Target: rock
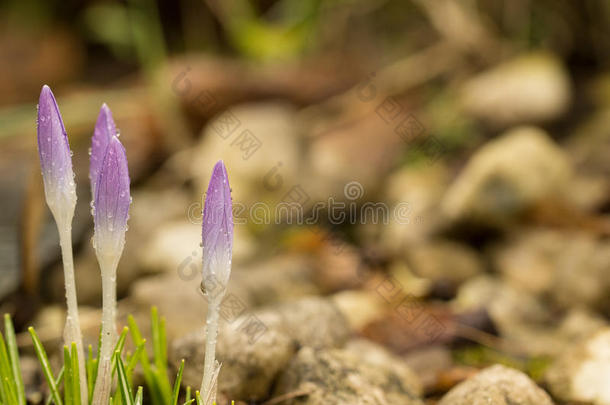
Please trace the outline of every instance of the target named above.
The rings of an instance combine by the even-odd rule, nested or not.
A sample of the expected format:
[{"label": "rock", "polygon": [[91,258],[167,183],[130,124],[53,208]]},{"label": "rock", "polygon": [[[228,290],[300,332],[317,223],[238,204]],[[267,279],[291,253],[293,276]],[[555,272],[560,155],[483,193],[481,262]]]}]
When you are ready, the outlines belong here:
[{"label": "rock", "polygon": [[506,62],[474,77],[465,83],[462,89],[460,103],[463,110],[468,114],[496,127],[503,127],[517,124],[538,123],[554,119],[564,112],[568,106],[571,96],[569,76],[559,60],[549,54],[529,54]]},{"label": "rock", "polygon": [[152,272],[175,272],[200,274],[202,265],[201,232],[201,226],[183,221],[177,221],[161,225],[149,238],[150,239],[146,247],[140,251],[139,260],[141,266]]},{"label": "rock", "polygon": [[[141,250],[139,256],[139,265],[147,272],[153,273],[164,272],[191,272],[190,267],[194,264],[197,268],[197,274],[201,272],[202,256],[202,250],[201,221],[199,217],[198,221],[187,222],[183,219],[179,221],[171,221],[162,224],[148,236],[146,245]],[[246,227],[236,226],[234,232],[233,266],[238,266],[248,261],[257,249],[252,237]]]},{"label": "rock", "polygon": [[[65,306],[56,305],[48,305],[41,310],[31,322],[31,326],[35,329],[45,348],[49,354],[53,354],[63,346],[63,335],[66,318]],[[84,345],[92,344],[95,347],[99,340],[99,327],[101,319],[101,309],[84,306],[79,306],[79,316]],[[28,346],[31,342],[28,337],[27,342]]]},{"label": "rock", "polygon": [[549,369],[546,374],[545,379],[553,395],[562,400],[569,401],[580,401],[597,405],[610,405],[610,387],[608,383],[610,379],[610,328],[606,327],[578,344],[565,351]]},{"label": "rock", "polygon": [[456,297],[451,303],[456,312],[464,312],[481,308],[486,309],[496,325],[500,330],[509,329],[516,323],[545,323],[551,319],[549,311],[535,296],[508,284],[497,278],[487,275],[482,275],[469,280],[461,286]]},{"label": "rock", "polygon": [[579,232],[556,231],[544,229],[518,229],[511,238],[508,243],[497,249],[494,255],[494,263],[506,280],[517,288],[545,297],[561,309],[568,309],[574,307],[582,307],[594,310],[610,311],[610,257],[610,245],[607,241],[599,240],[589,233]]},{"label": "rock", "polygon": [[472,311],[478,309],[485,309],[492,320],[495,327],[501,336],[509,341],[521,350],[532,356],[553,355],[563,348],[563,342],[555,331],[545,326],[552,324],[553,317],[545,302],[534,295],[491,276],[478,276],[468,281],[461,286],[456,297],[451,304],[456,312]]},{"label": "rock", "polygon": [[[274,391],[274,397],[286,396],[285,404],[290,405],[302,404],[309,405],[335,404],[340,405],[365,404],[378,405],[387,404],[424,405],[419,397],[421,389],[413,389],[420,386],[419,382],[410,370],[404,374],[397,374],[392,366],[382,365],[374,361],[370,362],[353,352],[339,349],[321,349],[317,350],[310,347],[303,347],[280,376]],[[409,370],[406,366],[401,370]]]},{"label": "rock", "polygon": [[[136,281],[132,289],[131,299],[145,314],[152,305],[157,306],[162,314],[173,321],[168,323],[168,335],[179,337],[198,328],[205,318],[207,305],[200,291],[201,273],[201,249],[197,243],[197,254],[193,255],[189,252],[175,268],[168,267],[165,274]],[[249,265],[237,264],[233,268],[227,294],[235,304],[241,308],[250,310],[266,305],[279,303],[310,295],[316,295],[320,293],[313,281],[312,268],[307,259],[300,255],[283,255],[272,259]],[[176,225],[176,239],[183,240],[195,225]],[[167,261],[166,266],[171,265],[181,254],[172,255],[171,249],[166,250],[167,246],[162,248]],[[174,250],[182,249],[178,242]],[[179,232],[183,228],[187,228],[184,232]],[[181,295],[175,292],[181,290]],[[200,240],[200,231],[197,236]]]},{"label": "rock", "polygon": [[535,294],[545,294],[551,291],[556,268],[556,259],[564,248],[566,240],[565,233],[541,228],[542,229],[517,229],[509,239],[496,249],[493,254],[493,261],[496,268],[503,276],[507,282],[519,288]]},{"label": "rock", "polygon": [[256,307],[283,302],[310,295],[320,295],[320,290],[314,282],[314,271],[310,261],[307,257],[297,254],[287,254],[274,257],[268,260],[253,263],[248,265],[236,266],[231,277],[231,282],[244,295],[244,299]]},{"label": "rock", "polygon": [[453,289],[465,281],[479,274],[483,273],[484,269],[483,264],[476,251],[465,245],[447,240],[436,240],[428,243],[417,244],[407,250],[407,257],[413,271],[418,276],[430,280],[436,284],[442,284],[449,283]]},{"label": "rock", "polygon": [[164,228],[163,224],[170,223],[175,220],[179,220],[183,223],[187,223],[189,206],[192,202],[190,196],[181,188],[166,186],[160,189],[151,189],[138,191],[133,194],[133,202],[130,208],[129,230],[126,234],[126,248],[117,273],[125,272],[128,265],[138,271],[138,275],[155,270],[142,265],[142,252],[153,255],[157,252],[148,250],[150,246],[150,241],[160,229]]},{"label": "rock", "polygon": [[[223,391],[228,397],[252,400],[266,398],[278,372],[284,368],[299,346],[310,346],[318,348],[343,346],[348,339],[350,332],[347,322],[335,305],[327,299],[312,297],[249,312],[246,307],[237,317],[227,316],[236,314],[233,306],[227,305],[225,313],[221,307],[221,327],[217,349],[217,359],[228,367],[222,369],[219,378],[219,390]],[[200,383],[202,373],[205,343],[203,333],[200,331],[176,341],[172,347],[170,354],[173,363],[177,365],[181,358],[191,359],[190,366],[184,376],[184,384],[194,386]]]},{"label": "rock", "polygon": [[449,391],[440,401],[438,405],[552,405],[553,402],[547,393],[536,385],[528,376],[517,370],[498,365],[494,365],[482,371],[475,376],[459,384]]},{"label": "rock", "polygon": [[517,288],[513,285],[488,276],[481,276],[467,282],[461,287],[453,305],[456,311],[471,310],[475,308],[485,308],[492,319],[500,335],[508,341],[521,352],[533,356],[549,356],[553,357],[559,355],[585,334],[589,334],[607,323],[604,320],[585,309],[574,309],[568,312],[560,322],[547,305],[543,305],[549,300],[543,300],[523,289]]},{"label": "rock", "polygon": [[193,152],[191,171],[198,190],[206,191],[212,168],[216,161],[223,159],[229,171],[234,207],[237,211],[242,203],[245,208],[242,214],[236,213],[238,217],[251,221],[250,210],[255,203],[259,206],[264,203],[273,215],[275,206],[290,189],[298,183],[296,176],[301,167],[299,141],[294,121],[296,112],[290,105],[277,103],[257,103],[234,106],[211,121],[204,131],[203,138]]},{"label": "rock", "polygon": [[290,337],[300,346],[323,347],[340,347],[344,345],[351,333],[347,320],[332,300],[316,297],[308,297],[285,303],[253,312],[269,329],[274,328]]},{"label": "rock", "polygon": [[556,271],[552,291],[552,299],[560,308],[568,308],[579,306],[600,310],[606,313],[610,313],[610,243],[605,240],[598,240],[589,234],[579,233],[568,238],[561,252],[556,259]]},{"label": "rock", "polygon": [[448,170],[439,161],[432,165],[426,165],[402,168],[391,175],[387,182],[385,197],[390,207],[391,218],[388,224],[380,224],[378,229],[381,234],[382,247],[396,254],[401,253],[405,247],[417,242],[422,242],[439,229],[443,222],[443,217],[439,214],[442,197],[449,183],[449,177]]},{"label": "rock", "polygon": [[340,290],[355,289],[360,288],[365,281],[369,270],[363,261],[356,247],[346,244],[343,245],[341,251],[336,251],[330,243],[325,243],[319,250],[314,262],[314,277],[316,285],[320,288],[323,293],[329,293],[336,292]]},{"label": "rock", "polygon": [[[527,209],[544,200],[561,197],[565,192],[571,175],[570,164],[563,152],[548,136],[544,131],[533,127],[521,127],[509,131],[480,148],[470,160],[457,179],[447,191],[441,206],[443,212],[451,219],[455,221],[471,219],[493,224],[502,223]],[[514,161],[518,156],[518,164]]]},{"label": "rock", "polygon": [[452,352],[445,346],[438,345],[420,349],[408,353],[404,359],[407,364],[416,374],[421,380],[426,392],[430,392],[439,386],[440,380],[439,375],[448,370],[452,369],[453,365]]},{"label": "rock", "polygon": [[571,134],[566,143],[567,150],[577,169],[588,175],[595,175],[607,177],[610,173],[610,166],[607,157],[610,152],[610,106],[604,109],[597,111]]},{"label": "rock", "polygon": [[[255,400],[267,397],[271,386],[276,376],[288,363],[296,351],[294,341],[284,334],[274,329],[269,329],[258,338],[252,341],[247,333],[240,331],[234,331],[224,328],[220,334],[217,347],[217,359],[222,365],[218,381],[220,390],[233,399]],[[202,376],[205,345],[203,330],[190,334],[176,342],[171,354],[172,361],[177,364],[182,358],[186,359],[187,365],[184,370],[183,381],[186,385],[196,386],[200,384]]]},{"label": "rock", "polygon": [[337,293],[332,296],[332,299],[347,320],[351,329],[358,331],[374,320],[380,318],[384,313],[388,303],[378,294],[372,291],[360,290],[351,290]]},{"label": "rock", "polygon": [[[204,324],[207,312],[207,303],[200,291],[200,284],[201,276],[197,273],[198,278],[181,278],[178,273],[168,273],[160,275],[144,278],[135,282],[132,289],[130,299],[133,303],[136,311],[142,314],[142,318],[136,318],[138,322],[147,323],[151,306],[158,306],[159,314],[169,320],[166,324],[166,331],[169,341],[198,329]],[[228,284],[231,292],[232,285]]]},{"label": "rock", "polygon": [[574,308],[567,313],[562,320],[558,330],[560,335],[564,337],[568,342],[569,345],[573,345],[574,343],[582,340],[590,336],[597,331],[608,325],[608,323],[600,314],[579,308]]},{"label": "rock", "polygon": [[[337,117],[331,125],[323,130],[313,129],[309,133],[311,140],[308,155],[307,175],[302,179],[304,187],[313,201],[322,201],[327,203],[332,197],[335,201],[349,203],[363,203],[374,195],[380,179],[392,168],[402,152],[408,145],[399,134],[400,122],[404,119],[408,119],[408,115],[395,100],[388,98],[393,117],[382,116],[379,110],[387,107],[380,96],[376,101],[377,111],[373,110],[375,105],[359,105],[357,116],[353,117]],[[307,125],[314,127],[319,117],[307,117]],[[350,193],[347,192],[351,186],[355,186]]]},{"label": "rock", "polygon": [[349,341],[345,347],[345,351],[349,352],[358,357],[361,362],[373,367],[380,369],[398,376],[401,382],[405,385],[409,392],[415,393],[417,396],[421,396],[423,392],[422,384],[418,377],[405,361],[395,356],[382,346],[369,340],[357,338]]}]

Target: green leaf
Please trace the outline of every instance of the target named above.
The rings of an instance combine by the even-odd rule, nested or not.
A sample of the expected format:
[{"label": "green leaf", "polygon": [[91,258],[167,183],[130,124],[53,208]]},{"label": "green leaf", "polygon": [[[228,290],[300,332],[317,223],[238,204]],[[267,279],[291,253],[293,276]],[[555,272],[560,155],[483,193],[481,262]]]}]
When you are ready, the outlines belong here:
[{"label": "green leaf", "polygon": [[143,388],[140,386],[139,385],[137,392],[134,402],[135,402],[135,405],[142,405],[143,401]]},{"label": "green leaf", "polygon": [[4,319],[5,330],[6,338],[12,371],[14,384],[16,389],[18,403],[21,405],[26,405],[25,391],[21,371],[19,359],[18,348],[16,341],[16,338],[12,321],[9,314],[5,314]]},{"label": "green leaf", "polygon": [[80,388],[80,378],[79,365],[78,352],[77,348],[76,343],[72,342],[71,347],[71,355],[70,353],[72,374],[73,379],[71,384],[72,388],[73,402],[74,405],[81,405]]},{"label": "green leaf", "polygon": [[70,352],[67,346],[64,346],[64,366],[65,370],[64,387],[64,405],[73,405],[73,389],[72,385],[73,381],[73,373],[72,364],[70,356]]},{"label": "green leaf", "polygon": [[178,400],[181,382],[185,364],[184,358],[183,360],[182,358],[181,362],[177,375],[176,379],[174,383],[173,394],[172,404],[176,405],[178,404]]},{"label": "green leaf", "polygon": [[42,368],[42,370],[50,390],[54,401],[56,405],[63,405],[53,375],[52,371],[50,367],[48,358],[43,346],[38,337],[34,329],[31,326],[28,330],[33,340],[34,348]]},{"label": "green leaf", "polygon": [[[64,371],[65,371],[64,367],[62,366],[56,380],[56,386],[58,386],[62,383],[64,375]],[[47,405],[51,405],[52,401],[53,403],[53,398],[54,397],[50,396],[46,399],[48,400],[44,403]]]},{"label": "green leaf", "polygon": [[151,400],[154,405],[166,405],[168,402],[164,402],[157,383],[156,378],[150,365],[147,351],[145,346],[145,342],[137,325],[133,316],[129,315],[128,320],[129,329],[133,340],[136,346],[142,345],[144,347],[140,352],[139,360],[143,371],[145,382],[149,391],[151,396]]},{"label": "green leaf", "polygon": [[93,357],[93,350],[90,344],[88,347],[88,352],[86,364],[86,368],[88,387],[88,402],[91,403],[98,370],[98,360]]},{"label": "green leaf", "polygon": [[[119,358],[120,356],[120,352],[121,354],[125,344],[127,334],[129,330],[126,326],[124,328],[118,339],[114,349],[114,353],[119,353]],[[116,369],[116,357],[112,355],[111,365],[112,373],[113,377]]]},{"label": "green leaf", "polygon": [[153,344],[153,348],[154,360],[157,373],[157,380],[165,405],[171,401],[171,389],[167,369],[166,338],[165,335],[165,320],[159,318],[158,312],[156,307],[151,307],[151,324]]},{"label": "green leaf", "polygon": [[127,375],[130,380],[137,365],[139,359],[142,353],[145,348],[145,344],[146,342],[144,339],[136,348],[136,349],[132,355],[128,357],[127,365],[126,370]]},{"label": "green leaf", "polygon": [[120,352],[116,351],[114,356],[116,359],[116,365],[118,376],[118,380],[119,390],[122,396],[125,405],[134,405],[133,396],[131,388],[125,372],[123,361],[120,357]]},{"label": "green leaf", "polygon": [[16,388],[13,382],[12,369],[10,364],[9,357],[3,335],[0,333],[0,374],[1,384],[2,390],[3,402],[9,404],[13,404],[17,403],[17,397]]}]

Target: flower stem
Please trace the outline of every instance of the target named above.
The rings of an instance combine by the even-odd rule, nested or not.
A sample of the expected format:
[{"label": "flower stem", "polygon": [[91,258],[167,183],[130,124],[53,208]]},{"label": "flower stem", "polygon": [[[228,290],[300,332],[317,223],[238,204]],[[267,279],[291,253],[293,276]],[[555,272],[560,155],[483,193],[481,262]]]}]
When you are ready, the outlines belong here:
[{"label": "flower stem", "polygon": [[215,359],[215,355],[218,332],[218,328],[220,301],[217,296],[215,299],[210,298],[209,302],[206,323],[206,343],[204,363],[204,372],[200,391],[201,395],[204,399],[204,405],[211,405],[215,403],[216,399],[216,383],[219,370],[219,366]]},{"label": "flower stem", "polygon": [[108,404],[112,384],[111,377],[111,366],[112,352],[117,338],[116,329],[116,280],[117,260],[113,257],[107,257],[101,258],[98,256],[102,277],[102,319],[101,346],[99,350],[99,357],[98,374],[95,386],[92,405],[104,405]]},{"label": "flower stem", "polygon": [[66,346],[70,347],[72,342],[76,344],[78,355],[81,403],[87,404],[87,388],[83,344],[79,318],[73,260],[71,225],[69,222],[65,224],[58,223],[58,227],[64,272],[64,276],[67,307],[67,314],[64,332],[64,341]]}]

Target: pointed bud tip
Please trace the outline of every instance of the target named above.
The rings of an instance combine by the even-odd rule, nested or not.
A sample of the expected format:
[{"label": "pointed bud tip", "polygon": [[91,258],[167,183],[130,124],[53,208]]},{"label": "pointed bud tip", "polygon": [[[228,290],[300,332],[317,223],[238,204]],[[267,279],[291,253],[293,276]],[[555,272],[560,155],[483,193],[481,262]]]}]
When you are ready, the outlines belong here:
[{"label": "pointed bud tip", "polygon": [[90,165],[89,176],[91,183],[91,189],[94,197],[100,169],[111,138],[117,134],[116,125],[113,119],[111,111],[105,102],[101,107],[96,123],[93,134],[90,155]]},{"label": "pointed bud tip", "polygon": [[113,254],[118,254],[122,251],[127,224],[129,208],[131,202],[130,189],[130,181],[125,150],[118,138],[114,136],[109,139],[97,181],[94,203],[95,208],[94,217],[95,232],[94,237],[96,249]]},{"label": "pointed bud tip", "polygon": [[230,274],[233,242],[233,230],[234,226],[232,208],[231,194],[226,167],[221,160],[216,163],[213,169],[206,196],[202,221],[203,263],[203,279],[205,283],[211,276],[226,287]]},{"label": "pointed bud tip", "polygon": [[40,95],[37,116],[37,139],[39,155],[45,189],[45,194],[47,202],[52,209],[72,211],[76,200],[70,149],[66,131],[63,122],[56,100],[49,86],[43,84]]}]

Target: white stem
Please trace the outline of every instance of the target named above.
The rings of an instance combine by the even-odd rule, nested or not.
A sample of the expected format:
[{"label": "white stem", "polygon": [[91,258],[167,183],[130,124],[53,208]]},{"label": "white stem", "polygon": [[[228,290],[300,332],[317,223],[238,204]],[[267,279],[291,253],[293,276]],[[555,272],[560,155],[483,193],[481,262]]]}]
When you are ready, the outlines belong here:
[{"label": "white stem", "polygon": [[116,329],[116,280],[117,260],[113,257],[107,257],[101,258],[98,256],[102,277],[102,291],[103,289],[101,346],[99,349],[98,357],[99,361],[97,378],[94,391],[92,405],[108,405],[111,388],[111,362],[113,351],[117,336]]},{"label": "white stem", "polygon": [[87,389],[83,343],[78,311],[76,288],[74,272],[72,243],[71,228],[71,224],[57,222],[64,270],[65,289],[67,305],[67,314],[64,332],[64,344],[70,347],[72,342],[76,343],[78,356],[81,399],[81,404],[87,404]]},{"label": "white stem", "polygon": [[[218,331],[218,327],[219,313],[221,298],[215,297],[214,299],[210,298],[208,304],[208,310],[206,322],[206,342],[204,364],[204,371],[200,393],[202,397],[209,400],[204,403],[206,405],[215,403],[216,397],[216,387],[215,380],[217,376],[217,363],[215,359],[215,355]],[[214,390],[214,392],[209,391]]]}]

